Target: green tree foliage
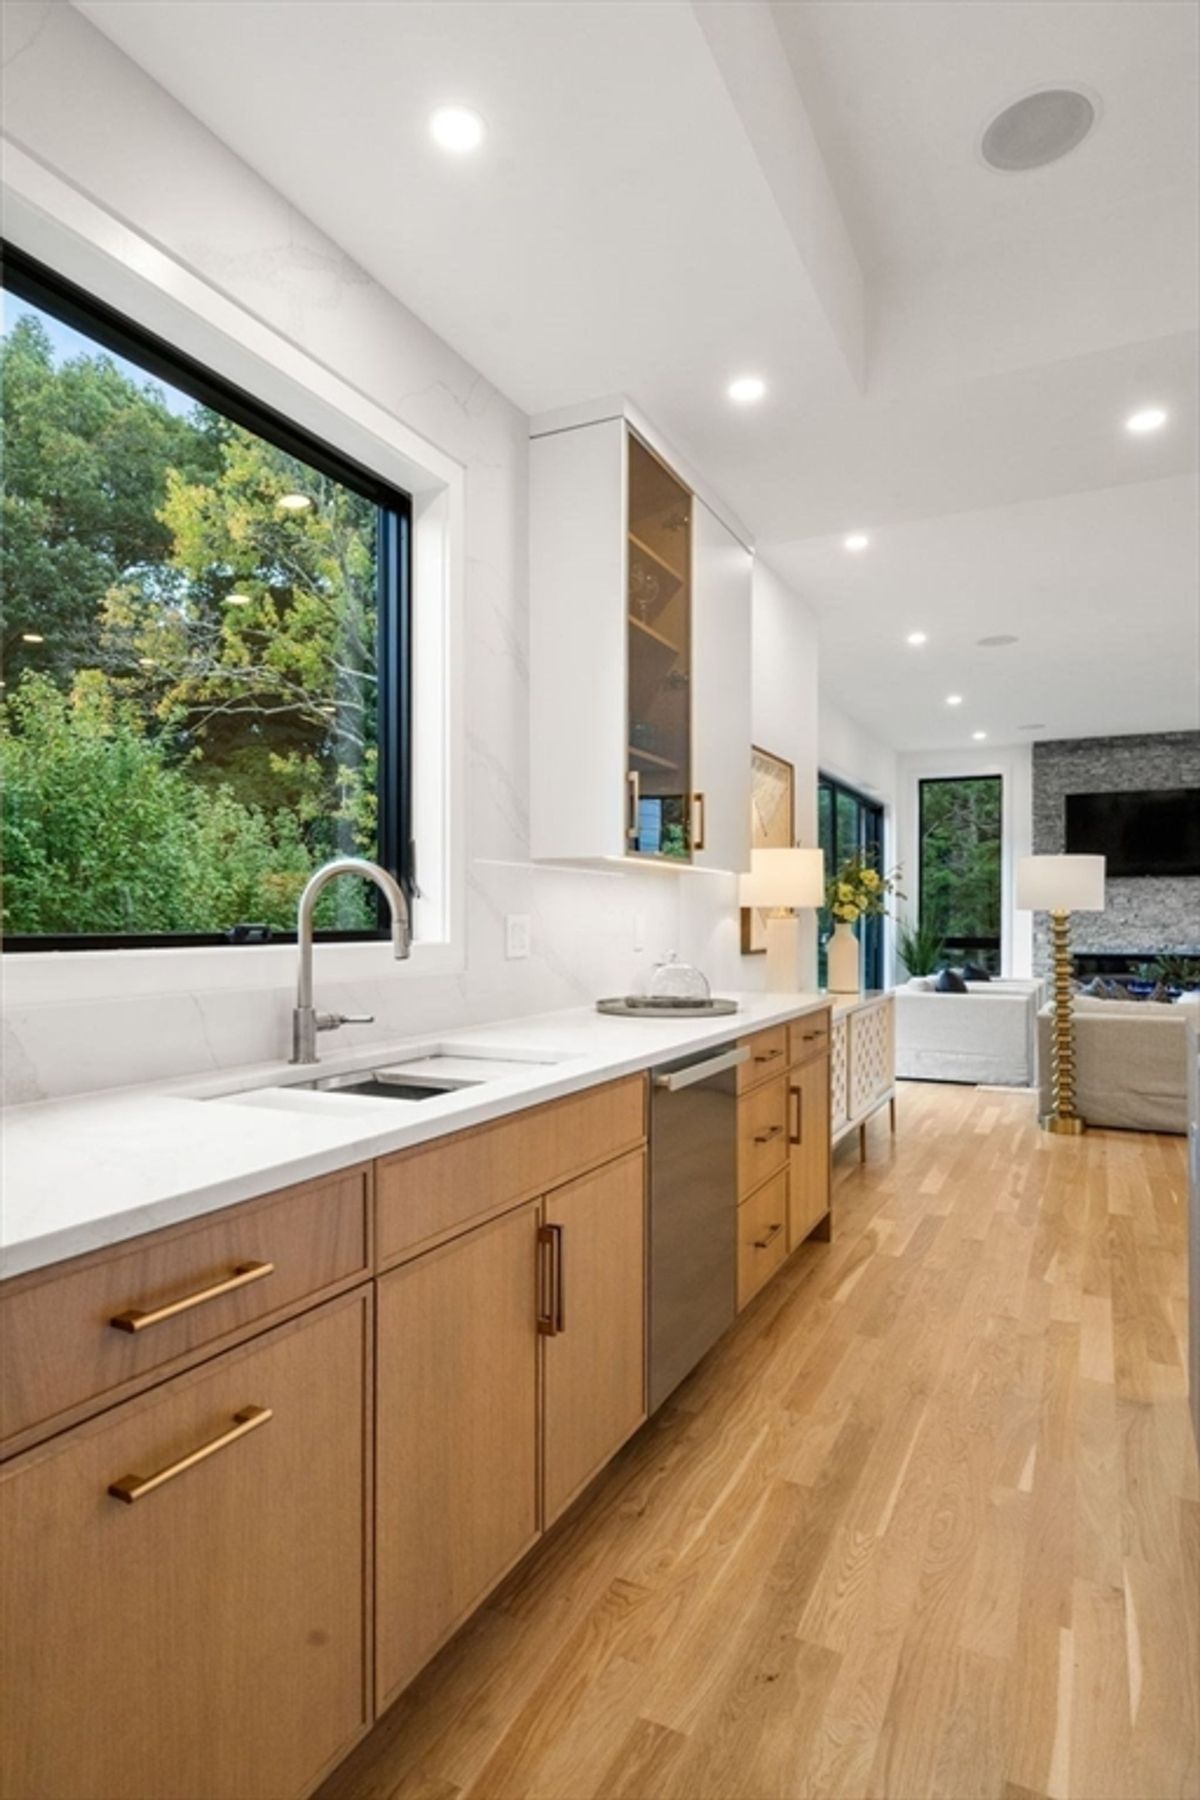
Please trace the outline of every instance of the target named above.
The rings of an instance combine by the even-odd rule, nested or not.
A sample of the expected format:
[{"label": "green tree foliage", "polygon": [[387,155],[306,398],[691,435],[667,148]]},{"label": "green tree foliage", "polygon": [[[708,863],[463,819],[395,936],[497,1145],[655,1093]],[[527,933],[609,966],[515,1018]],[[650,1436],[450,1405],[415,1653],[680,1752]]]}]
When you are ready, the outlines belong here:
[{"label": "green tree foliage", "polygon": [[1001,925],[1002,783],[991,776],[925,782],[921,797],[922,836],[920,870],[920,917],[922,926],[945,937],[1000,937]]},{"label": "green tree foliage", "polygon": [[[374,854],[376,839],[375,509],[369,502],[210,411],[171,412],[162,393],[100,354],[55,365],[49,337],[35,318],[22,316],[0,350],[5,418],[5,705],[0,750],[4,780],[5,928],[33,934],[212,932],[245,920],[290,927],[299,890],[315,865],[340,850]],[[322,902],[320,923],[358,929],[373,923],[373,898],[342,882]],[[278,503],[289,493],[306,496],[308,508],[289,511]]]}]

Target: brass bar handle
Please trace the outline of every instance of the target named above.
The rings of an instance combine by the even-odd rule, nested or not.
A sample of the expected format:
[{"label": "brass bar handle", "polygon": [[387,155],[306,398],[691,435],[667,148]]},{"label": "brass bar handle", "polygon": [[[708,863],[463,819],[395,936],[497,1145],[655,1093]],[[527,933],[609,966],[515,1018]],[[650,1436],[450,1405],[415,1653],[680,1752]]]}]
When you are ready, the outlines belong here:
[{"label": "brass bar handle", "polygon": [[628,794],[628,807],[626,835],[628,841],[635,842],[639,836],[640,778],[638,771],[632,770],[627,772]]},{"label": "brass bar handle", "polygon": [[563,1229],[562,1224],[547,1224],[538,1228],[538,1244],[541,1249],[550,1252],[542,1259],[539,1283],[539,1314],[536,1327],[542,1336],[556,1336],[564,1329],[565,1317],[563,1293],[563,1258],[562,1251]]},{"label": "brass bar handle", "polygon": [[807,1032],[801,1034],[801,1041],[806,1042],[813,1041],[824,1036],[825,1032],[821,1029]]},{"label": "brass bar handle", "polygon": [[556,1331],[560,1333],[565,1330],[566,1319],[565,1304],[565,1227],[559,1223],[551,1228],[555,1234],[555,1305]]},{"label": "brass bar handle", "polygon": [[771,1226],[763,1240],[754,1240],[754,1247],[761,1250],[767,1249],[775,1238],[783,1229],[782,1223],[776,1223]]},{"label": "brass bar handle", "polygon": [[767,1063],[781,1057],[784,1053],[781,1048],[776,1048],[766,1052],[759,1052],[754,1054],[754,1061],[757,1063]]},{"label": "brass bar handle", "polygon": [[109,1486],[108,1495],[130,1505],[268,1422],[273,1416],[272,1409],[251,1404],[235,1413],[232,1427],[173,1463],[149,1476],[127,1474]]},{"label": "brass bar handle", "polygon": [[765,1133],[755,1135],[754,1142],[761,1145],[769,1143],[784,1133],[784,1125],[772,1125]]},{"label": "brass bar handle", "polygon": [[703,851],[706,847],[706,797],[703,791],[692,795],[692,851]]},{"label": "brass bar handle", "polygon": [[800,1145],[803,1141],[803,1090],[797,1086],[792,1086],[789,1091],[791,1099],[795,1100],[795,1119],[794,1130],[789,1132],[789,1142],[793,1145]]},{"label": "brass bar handle", "polygon": [[152,1310],[132,1309],[111,1318],[109,1322],[113,1328],[126,1333],[136,1333],[229,1293],[237,1291],[272,1274],[275,1268],[273,1261],[243,1263],[237,1265],[230,1275],[208,1287]]}]

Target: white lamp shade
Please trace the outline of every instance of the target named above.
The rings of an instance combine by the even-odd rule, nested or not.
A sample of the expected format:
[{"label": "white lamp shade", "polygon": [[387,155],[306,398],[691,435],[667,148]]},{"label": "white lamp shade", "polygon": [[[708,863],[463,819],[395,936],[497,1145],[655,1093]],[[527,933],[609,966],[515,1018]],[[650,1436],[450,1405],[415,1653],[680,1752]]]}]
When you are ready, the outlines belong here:
[{"label": "white lamp shade", "polygon": [[1028,855],[1017,860],[1016,883],[1016,907],[1025,910],[1080,912],[1104,911],[1106,859],[1101,855]]},{"label": "white lamp shade", "polygon": [[821,848],[796,848],[753,849],[751,871],[740,876],[740,904],[745,907],[818,907],[823,904],[825,891],[824,853]]}]

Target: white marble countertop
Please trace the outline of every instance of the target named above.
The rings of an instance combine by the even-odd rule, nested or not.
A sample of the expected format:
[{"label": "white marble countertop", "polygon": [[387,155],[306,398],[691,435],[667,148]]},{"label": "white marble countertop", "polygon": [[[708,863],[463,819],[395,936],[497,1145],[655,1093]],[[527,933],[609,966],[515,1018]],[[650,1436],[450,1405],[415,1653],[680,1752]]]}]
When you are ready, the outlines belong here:
[{"label": "white marble countertop", "polygon": [[[0,1206],[0,1279],[15,1276],[362,1161],[383,1155],[697,1051],[829,1005],[835,997],[809,993],[740,994],[737,1014],[696,1019],[618,1018],[582,1007],[323,1056],[317,1071],[276,1064],[8,1108],[0,1117],[4,1138]],[[291,1084],[304,1079],[431,1056],[500,1060],[509,1066],[495,1079],[418,1102],[331,1092],[296,1092]]]}]

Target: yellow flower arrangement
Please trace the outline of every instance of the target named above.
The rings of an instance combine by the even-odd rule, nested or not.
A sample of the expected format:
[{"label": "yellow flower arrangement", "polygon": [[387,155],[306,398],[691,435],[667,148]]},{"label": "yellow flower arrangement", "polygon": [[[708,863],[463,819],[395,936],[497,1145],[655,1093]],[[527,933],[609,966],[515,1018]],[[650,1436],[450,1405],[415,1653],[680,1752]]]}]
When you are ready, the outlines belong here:
[{"label": "yellow flower arrangement", "polygon": [[897,886],[902,871],[898,868],[886,874],[865,861],[861,853],[848,859],[827,884],[826,904],[834,919],[841,923],[855,924],[861,917],[884,915],[887,911],[887,902],[893,895],[904,898]]}]

